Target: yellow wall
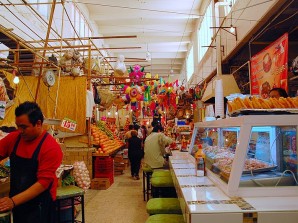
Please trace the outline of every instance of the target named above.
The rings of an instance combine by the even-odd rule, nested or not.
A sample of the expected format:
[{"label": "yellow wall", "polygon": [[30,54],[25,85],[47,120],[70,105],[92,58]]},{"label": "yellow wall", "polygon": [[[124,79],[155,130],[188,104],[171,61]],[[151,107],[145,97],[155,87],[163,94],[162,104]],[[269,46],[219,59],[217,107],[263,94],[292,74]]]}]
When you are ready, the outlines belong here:
[{"label": "yellow wall", "polygon": [[[48,88],[41,80],[38,94],[37,101],[41,108],[45,117],[50,118],[62,119],[66,117],[73,120],[77,121],[77,127],[75,132],[84,133],[86,126],[86,84],[87,80],[86,77],[77,77],[75,78],[67,76],[68,77],[61,77],[59,91],[57,91],[58,87],[58,79],[57,77],[54,87]],[[16,96],[14,100],[14,104],[6,110],[5,119],[0,122],[0,126],[15,126],[15,120],[14,111],[17,106],[21,103],[28,101],[34,101],[33,97],[35,96],[38,81],[38,77],[30,76],[26,77],[20,77],[20,82],[17,86],[16,92]],[[57,93],[58,93],[57,114],[55,118],[54,116],[55,102]],[[30,95],[30,91],[33,96]]]}]

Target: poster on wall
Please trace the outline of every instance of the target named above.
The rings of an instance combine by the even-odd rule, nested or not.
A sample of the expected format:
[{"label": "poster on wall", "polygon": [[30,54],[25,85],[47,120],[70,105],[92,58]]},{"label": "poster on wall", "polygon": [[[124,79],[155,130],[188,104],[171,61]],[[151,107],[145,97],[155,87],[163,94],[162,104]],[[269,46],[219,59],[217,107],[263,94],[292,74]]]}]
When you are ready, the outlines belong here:
[{"label": "poster on wall", "polygon": [[278,39],[263,50],[251,58],[251,72],[250,76],[251,84],[251,95],[259,95],[264,98],[267,98],[269,94],[269,91],[273,88],[281,87],[287,91],[288,89],[287,77],[288,45],[288,33],[286,33]]}]

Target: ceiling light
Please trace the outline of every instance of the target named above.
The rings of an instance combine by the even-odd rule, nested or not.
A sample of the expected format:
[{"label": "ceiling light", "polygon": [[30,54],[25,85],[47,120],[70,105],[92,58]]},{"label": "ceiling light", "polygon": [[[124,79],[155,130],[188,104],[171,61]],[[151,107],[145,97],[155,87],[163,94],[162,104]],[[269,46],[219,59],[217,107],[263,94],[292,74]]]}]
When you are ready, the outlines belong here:
[{"label": "ceiling light", "polygon": [[146,57],[146,61],[151,61],[151,54],[148,49],[148,42],[147,44],[147,48]]},{"label": "ceiling light", "polygon": [[146,59],[147,61],[151,61],[151,54],[148,50],[146,54]]},{"label": "ceiling light", "polygon": [[18,84],[19,82],[20,81],[18,76],[15,76],[13,80],[13,83]]},{"label": "ceiling light", "polygon": [[233,33],[235,32],[235,26],[234,28],[232,24],[230,27],[230,32]]},{"label": "ceiling light", "polygon": [[110,111],[106,114],[109,116],[111,115]]}]

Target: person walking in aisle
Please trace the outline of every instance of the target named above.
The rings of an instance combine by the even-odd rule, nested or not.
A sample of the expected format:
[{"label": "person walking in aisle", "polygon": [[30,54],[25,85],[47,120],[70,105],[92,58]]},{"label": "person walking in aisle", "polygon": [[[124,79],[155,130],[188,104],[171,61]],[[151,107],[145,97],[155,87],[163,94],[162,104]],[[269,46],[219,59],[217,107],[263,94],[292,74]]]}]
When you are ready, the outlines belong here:
[{"label": "person walking in aisle", "polygon": [[45,131],[42,128],[44,118],[40,108],[35,102],[24,102],[17,107],[15,111],[17,131],[12,132],[0,141],[0,160],[10,156],[11,177],[10,178],[10,190],[9,197],[0,198],[0,212],[12,210],[14,223],[30,223],[34,222],[43,223],[54,223],[54,201],[56,198],[57,180],[55,172],[62,162],[62,152],[60,147],[56,140]]},{"label": "person walking in aisle", "polygon": [[142,157],[143,153],[142,148],[142,139],[138,138],[138,134],[137,131],[133,130],[131,132],[131,138],[128,139],[128,156],[131,166],[131,175],[135,180],[139,180],[139,171]]}]

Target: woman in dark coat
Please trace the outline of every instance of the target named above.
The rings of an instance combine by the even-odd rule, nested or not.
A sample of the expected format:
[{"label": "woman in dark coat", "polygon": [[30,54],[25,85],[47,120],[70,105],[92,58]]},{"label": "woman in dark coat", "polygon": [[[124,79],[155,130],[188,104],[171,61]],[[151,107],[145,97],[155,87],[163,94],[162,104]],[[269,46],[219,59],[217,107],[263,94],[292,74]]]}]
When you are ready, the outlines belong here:
[{"label": "woman in dark coat", "polygon": [[128,139],[128,157],[130,161],[131,167],[131,175],[135,180],[139,180],[139,172],[142,156],[143,153],[142,148],[142,141],[141,139],[137,137],[137,131],[133,131],[135,130],[131,131],[131,135],[132,137]]}]

